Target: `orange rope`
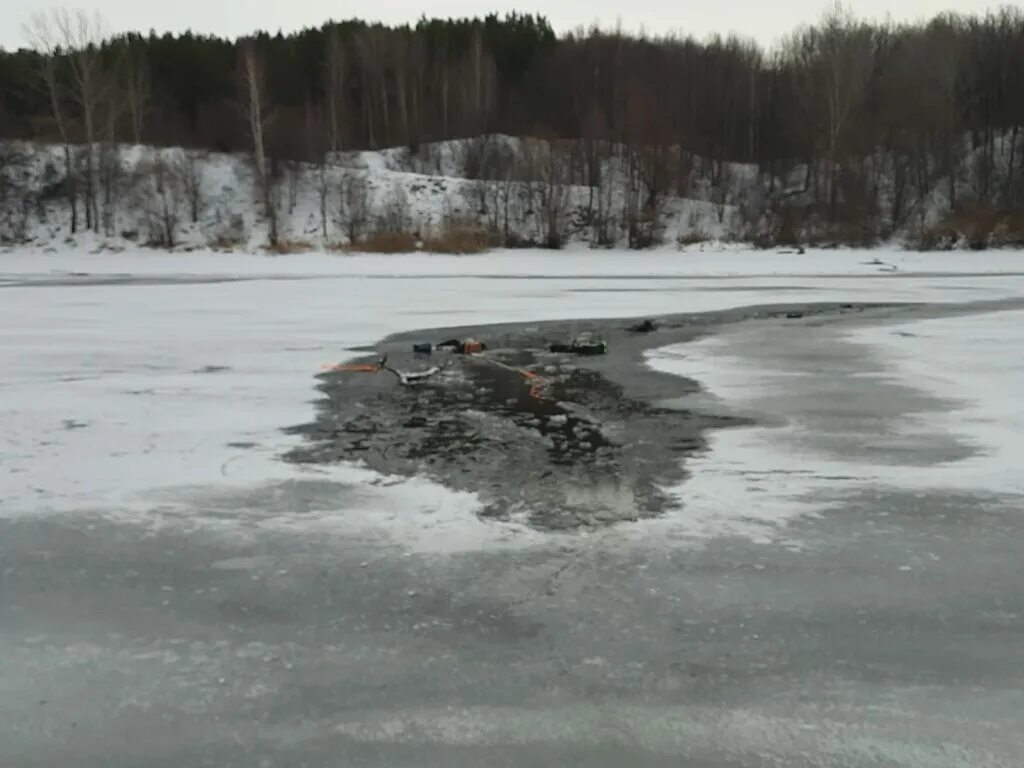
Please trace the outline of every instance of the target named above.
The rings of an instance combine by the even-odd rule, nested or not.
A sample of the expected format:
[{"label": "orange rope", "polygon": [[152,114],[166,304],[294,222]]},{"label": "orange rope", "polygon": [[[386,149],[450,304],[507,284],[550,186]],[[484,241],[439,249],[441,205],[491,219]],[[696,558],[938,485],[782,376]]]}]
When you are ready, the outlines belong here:
[{"label": "orange rope", "polygon": [[326,371],[343,371],[364,372],[375,373],[381,370],[380,364],[325,364],[320,367]]}]

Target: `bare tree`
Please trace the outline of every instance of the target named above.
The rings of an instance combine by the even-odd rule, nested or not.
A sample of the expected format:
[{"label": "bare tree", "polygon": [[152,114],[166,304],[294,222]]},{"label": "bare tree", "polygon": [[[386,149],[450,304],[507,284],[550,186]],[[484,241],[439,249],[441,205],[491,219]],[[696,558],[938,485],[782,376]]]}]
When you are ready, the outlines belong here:
[{"label": "bare tree", "polygon": [[391,60],[390,51],[391,35],[387,34],[383,28],[372,28],[369,33],[376,62],[375,70],[379,95],[378,102],[381,108],[382,122],[382,133],[385,146],[391,143],[392,133],[389,91],[389,82],[387,65]]},{"label": "bare tree", "polygon": [[460,145],[463,172],[465,177],[473,182],[463,188],[463,197],[474,212],[482,217],[493,213],[488,206],[491,186],[488,182],[501,176],[500,148],[493,136],[484,134],[468,139]]},{"label": "bare tree", "polygon": [[559,249],[564,245],[567,235],[567,210],[569,199],[569,192],[566,182],[566,163],[553,140],[534,143],[527,151],[532,156],[528,164],[538,173],[538,183],[532,191],[536,193],[537,209],[535,213],[541,242],[548,248]]},{"label": "bare tree", "polygon": [[331,179],[325,153],[321,158],[317,170],[317,182],[316,189],[318,194],[321,228],[321,233],[323,242],[326,246],[329,237],[328,224],[328,213],[330,205]]},{"label": "bare tree", "polygon": [[63,146],[64,167],[65,171],[63,187],[70,211],[70,228],[72,235],[78,231],[78,206],[77,177],[74,156],[64,104],[65,95],[58,74],[59,56],[61,52],[61,44],[57,33],[49,17],[38,12],[32,18],[31,24],[25,28],[26,37],[40,53],[40,75],[45,85],[51,112]]},{"label": "bare tree", "polygon": [[644,202],[648,197],[644,186],[641,162],[641,152],[628,144],[625,148],[625,168],[622,199],[623,211],[622,218],[626,231],[629,247],[636,249],[647,248],[651,243],[651,222],[648,217],[648,211]]},{"label": "bare tree", "polygon": [[488,224],[492,232],[500,237],[504,245],[516,245],[520,239],[512,229],[513,216],[517,214],[518,193],[520,185],[519,177],[522,171],[520,161],[513,146],[502,145],[497,148],[497,161],[492,176],[494,180],[487,182],[487,193],[489,197],[488,216]]},{"label": "bare tree", "polygon": [[[386,145],[391,135],[387,66],[387,39],[384,30],[379,27],[370,27],[365,30],[358,40],[359,66],[362,79],[361,93],[363,98],[362,109],[366,118],[367,141],[371,149],[377,148],[379,136]],[[375,121],[376,111],[378,107],[381,120],[379,127]]]},{"label": "bare tree", "polygon": [[244,98],[256,176],[268,225],[268,239],[271,246],[276,247],[278,243],[278,215],[275,184],[265,152],[265,131],[270,118],[270,112],[267,93],[265,65],[253,39],[246,39],[239,42],[241,76],[244,89]]},{"label": "bare tree", "polygon": [[327,89],[326,94],[330,151],[337,152],[343,148],[342,123],[344,117],[345,97],[346,59],[337,26],[332,26],[327,33],[326,74]]},{"label": "bare tree", "polygon": [[0,142],[0,242],[21,242],[27,239],[29,218],[31,207],[32,191],[22,180],[30,161],[28,154],[19,146],[14,143]]},{"label": "bare tree", "polygon": [[472,121],[469,129],[474,133],[482,133],[488,130],[488,115],[490,111],[495,73],[494,63],[489,52],[485,50],[481,26],[477,25],[473,34],[470,54]]},{"label": "bare tree", "polygon": [[434,77],[435,81],[439,81],[440,85],[442,128],[442,134],[446,139],[449,135],[450,117],[450,70],[447,40],[445,40],[437,51],[435,57],[437,71]]},{"label": "bare tree", "polygon": [[100,145],[98,156],[98,168],[99,182],[102,193],[102,225],[106,236],[114,236],[116,229],[116,206],[122,179],[124,172],[120,147],[116,140],[116,124],[120,111],[112,90],[110,100],[106,105],[104,141]]},{"label": "bare tree", "polygon": [[125,59],[125,78],[124,91],[131,123],[132,137],[134,144],[138,145],[142,144],[144,124],[150,92],[150,81],[147,63],[141,48],[132,43]]},{"label": "bare tree", "polygon": [[379,202],[378,206],[381,211],[376,220],[376,230],[378,234],[404,233],[409,231],[411,222],[410,207],[408,196],[403,186],[396,182],[392,186],[387,198]]},{"label": "bare tree", "polygon": [[289,214],[293,214],[297,205],[300,188],[301,187],[303,167],[297,162],[290,160],[286,160],[281,163],[287,185],[288,201],[288,210]]},{"label": "bare tree", "polygon": [[719,177],[719,182],[712,191],[712,201],[715,205],[719,225],[724,223],[726,211],[733,198],[733,188],[734,182],[732,168],[730,165],[725,165]]},{"label": "bare tree", "polygon": [[408,78],[409,76],[410,124],[410,135],[407,140],[413,152],[418,152],[425,132],[423,113],[425,84],[427,77],[427,61],[426,46],[422,37],[418,35],[413,37],[410,45]]},{"label": "bare tree", "polygon": [[944,149],[942,163],[948,182],[949,205],[951,210],[957,207],[957,177],[960,161],[962,138],[960,134],[960,117],[963,106],[960,101],[960,71],[963,53],[954,18],[939,18],[928,27],[926,38],[926,44],[928,67],[923,85],[930,95],[934,111],[930,116],[938,127],[941,137],[941,145]]},{"label": "bare tree", "polygon": [[356,244],[365,233],[370,218],[371,198],[368,182],[364,172],[346,170],[341,178],[339,201],[339,222],[346,234],[349,244]]},{"label": "bare tree", "polygon": [[203,167],[204,154],[194,150],[184,150],[178,159],[176,171],[177,178],[181,181],[182,189],[189,205],[190,215],[192,223],[198,223],[202,211],[204,198]]},{"label": "bare tree", "polygon": [[[840,153],[855,112],[863,102],[874,63],[872,33],[870,28],[855,21],[851,13],[838,0],[825,15],[820,27],[809,28],[789,42],[789,53],[801,80],[801,91],[813,121],[816,116],[824,134],[822,150],[829,202],[833,208],[837,201],[840,171]],[[813,168],[809,167],[809,174],[813,174]]]},{"label": "bare tree", "polygon": [[66,52],[73,85],[72,94],[81,112],[85,144],[85,198],[87,227],[98,232],[99,220],[96,189],[97,185],[97,166],[96,151],[99,111],[114,81],[104,70],[99,48],[105,37],[105,27],[99,14],[91,16],[83,11],[72,13],[65,9],[56,9],[50,14],[63,48]]},{"label": "bare tree", "polygon": [[618,223],[614,214],[616,194],[616,190],[624,190],[624,182],[618,178],[611,164],[599,160],[598,164],[603,168],[595,178],[596,186],[592,187],[593,195],[588,206],[592,245],[603,247],[614,245],[617,239],[616,231]]},{"label": "bare tree", "polygon": [[181,180],[159,150],[155,150],[148,159],[140,165],[139,172],[145,180],[144,196],[144,209],[149,235],[149,242],[153,245],[172,248],[177,244],[177,234],[180,221],[180,211],[182,199]]},{"label": "bare tree", "polygon": [[399,30],[393,34],[392,47],[393,76],[395,87],[395,96],[399,114],[401,137],[401,141],[406,144],[410,144],[412,132],[410,121],[410,111],[408,93],[409,72],[412,61],[411,54],[410,36],[405,30]]},{"label": "bare tree", "polygon": [[515,157],[512,147],[502,141],[495,140],[495,137],[488,137],[492,144],[487,157],[484,173],[487,179],[463,186],[463,195],[470,209],[485,217],[486,223],[491,232],[503,236],[507,239],[509,207],[512,187],[511,183]]}]

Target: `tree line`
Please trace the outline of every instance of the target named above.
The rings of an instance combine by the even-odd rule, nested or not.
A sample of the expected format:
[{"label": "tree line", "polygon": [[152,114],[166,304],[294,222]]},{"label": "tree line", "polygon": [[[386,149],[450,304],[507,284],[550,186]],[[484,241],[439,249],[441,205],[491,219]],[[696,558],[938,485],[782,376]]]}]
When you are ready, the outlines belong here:
[{"label": "tree line", "polygon": [[[816,23],[797,30],[771,51],[741,39],[640,36],[596,27],[557,36],[543,17],[516,14],[457,20],[427,20],[396,28],[350,20],[286,35],[259,34],[235,41],[189,33],[106,36],[98,17],[60,12],[36,17],[28,29],[33,48],[0,54],[0,137],[51,141],[65,146],[65,190],[71,205],[81,198],[86,226],[98,228],[103,147],[131,143],[252,153],[268,210],[274,165],[283,159],[319,162],[332,151],[406,146],[414,153],[426,142],[501,133],[572,145],[572,172],[558,181],[600,189],[610,156],[627,165],[635,182],[636,211],[651,216],[664,194],[688,195],[696,180],[725,195],[731,163],[757,166],[751,204],[758,214],[793,204],[801,214],[883,235],[899,229],[939,184],[948,210],[983,207],[1014,210],[1024,199],[1024,98],[1024,13],[1012,6],[982,16],[940,15],[922,24],[867,23],[836,4]],[[500,170],[482,166],[475,170],[484,179]]]}]

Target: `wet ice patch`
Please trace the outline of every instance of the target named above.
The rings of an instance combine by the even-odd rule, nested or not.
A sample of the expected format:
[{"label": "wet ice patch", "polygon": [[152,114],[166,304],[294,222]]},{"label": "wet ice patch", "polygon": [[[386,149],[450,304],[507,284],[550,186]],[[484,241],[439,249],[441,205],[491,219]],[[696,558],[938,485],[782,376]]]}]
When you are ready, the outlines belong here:
[{"label": "wet ice patch", "polygon": [[1010,311],[852,329],[748,324],[702,340],[650,352],[647,361],[654,368],[701,381],[702,391],[681,400],[688,408],[756,416],[759,425],[713,431],[708,448],[688,462],[688,479],[671,490],[685,506],[670,522],[676,532],[692,536],[741,535],[766,542],[785,536],[784,526],[797,517],[824,512],[856,489],[884,485],[900,488],[978,490],[998,494],[1023,494],[1024,484],[1017,459],[1024,444],[1024,414],[1017,404],[1024,382],[1024,313]]},{"label": "wet ice patch", "polygon": [[932,420],[971,448],[970,456],[945,463],[935,477],[916,474],[910,480],[916,484],[928,482],[937,486],[964,489],[981,489],[994,493],[1024,494],[1024,474],[1020,470],[1020,458],[1024,445],[1024,411],[1019,403],[1024,388],[1024,311],[1005,311],[957,318],[930,319],[893,327],[858,329],[847,336],[856,342],[869,346],[885,359],[889,378],[921,389],[953,403],[953,407],[932,413]]}]

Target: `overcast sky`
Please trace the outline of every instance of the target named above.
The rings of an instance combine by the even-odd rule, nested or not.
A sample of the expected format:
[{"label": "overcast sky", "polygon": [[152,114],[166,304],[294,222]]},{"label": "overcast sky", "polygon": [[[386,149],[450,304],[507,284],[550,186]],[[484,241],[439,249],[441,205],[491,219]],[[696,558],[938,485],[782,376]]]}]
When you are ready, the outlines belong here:
[{"label": "overcast sky", "polygon": [[[626,29],[663,33],[681,31],[700,38],[712,33],[735,32],[769,45],[800,24],[819,19],[829,0],[572,0],[511,3],[500,0],[377,0],[355,3],[332,0],[116,0],[94,0],[90,3],[55,3],[44,0],[2,0],[6,9],[0,16],[0,46],[11,50],[25,43],[21,28],[34,12],[62,4],[101,12],[110,31],[196,31],[234,37],[258,29],[290,31],[308,26],[318,26],[326,20],[358,17],[373,21],[413,22],[420,16],[468,16],[513,10],[544,13],[559,32],[597,21],[603,26],[613,26],[618,19]],[[858,16],[883,20],[890,13],[895,19],[919,19],[946,10],[980,13],[998,4],[982,0],[854,0],[849,4]]]}]

